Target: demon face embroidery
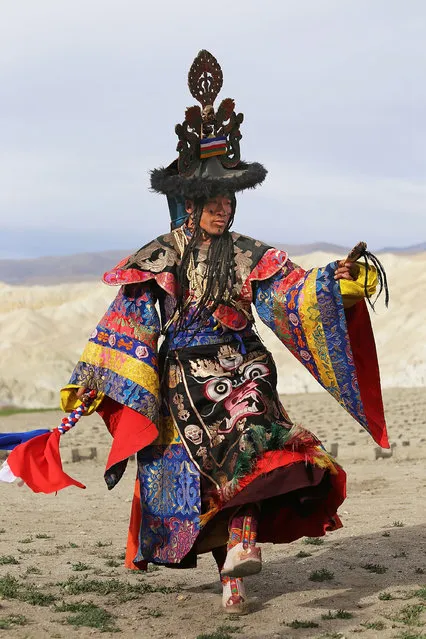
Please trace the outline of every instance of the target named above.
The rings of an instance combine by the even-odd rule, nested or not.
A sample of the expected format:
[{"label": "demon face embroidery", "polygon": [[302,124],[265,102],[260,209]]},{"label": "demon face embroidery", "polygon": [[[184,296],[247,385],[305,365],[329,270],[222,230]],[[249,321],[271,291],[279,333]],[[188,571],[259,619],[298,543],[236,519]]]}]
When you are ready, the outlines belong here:
[{"label": "demon face embroidery", "polygon": [[209,402],[209,408],[201,415],[204,419],[208,418],[208,422],[214,423],[215,434],[226,434],[234,429],[243,430],[247,418],[264,414],[267,409],[267,400],[271,394],[271,386],[268,377],[270,373],[269,367],[264,363],[254,360],[242,364],[232,371],[232,376],[224,370],[222,374],[213,376],[203,382],[202,393]]}]

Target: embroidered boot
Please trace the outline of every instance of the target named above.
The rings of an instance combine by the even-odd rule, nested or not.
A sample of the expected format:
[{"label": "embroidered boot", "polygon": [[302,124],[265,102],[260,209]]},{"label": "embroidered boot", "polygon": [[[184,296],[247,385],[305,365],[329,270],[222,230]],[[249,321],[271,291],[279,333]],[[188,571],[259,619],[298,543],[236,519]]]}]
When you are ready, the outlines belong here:
[{"label": "embroidered boot", "polygon": [[227,554],[225,562],[221,571],[222,577],[239,578],[259,573],[262,567],[261,549],[256,547],[257,529],[257,521],[256,512],[253,507],[246,507],[244,515],[238,515],[234,517],[231,523],[231,528]]},{"label": "embroidered boot", "polygon": [[223,585],[222,604],[223,611],[228,614],[243,615],[248,613],[249,609],[244,584],[241,578],[236,579],[227,577],[221,577],[222,587]]}]

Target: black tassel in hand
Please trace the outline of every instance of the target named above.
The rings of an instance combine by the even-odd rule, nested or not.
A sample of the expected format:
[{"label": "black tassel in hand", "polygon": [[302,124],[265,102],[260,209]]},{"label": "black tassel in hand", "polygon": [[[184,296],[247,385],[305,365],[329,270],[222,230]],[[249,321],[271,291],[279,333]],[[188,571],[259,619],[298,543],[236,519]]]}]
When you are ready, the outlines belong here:
[{"label": "black tassel in hand", "polygon": [[[389,292],[386,273],[384,267],[376,256],[367,250],[367,244],[364,242],[359,242],[349,253],[345,261],[353,262],[353,263],[363,258],[365,266],[365,277],[364,288],[365,296],[370,306],[374,312],[374,307],[383,290],[385,291],[385,306],[388,307],[389,299]],[[374,301],[372,303],[368,290],[368,274],[370,266],[370,261],[376,269],[378,275],[379,289]]]}]

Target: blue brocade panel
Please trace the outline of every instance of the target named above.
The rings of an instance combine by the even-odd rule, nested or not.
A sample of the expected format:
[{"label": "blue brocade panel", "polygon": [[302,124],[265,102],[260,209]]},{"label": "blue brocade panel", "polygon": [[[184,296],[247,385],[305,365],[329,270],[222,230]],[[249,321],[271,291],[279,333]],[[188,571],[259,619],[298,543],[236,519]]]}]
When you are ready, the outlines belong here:
[{"label": "blue brocade panel", "polygon": [[150,446],[138,453],[138,477],[140,482],[142,519],[138,554],[135,561],[147,560],[156,563],[178,563],[191,549],[200,530],[199,519],[201,510],[200,481],[199,473],[189,457],[183,445],[178,443],[167,446]]}]

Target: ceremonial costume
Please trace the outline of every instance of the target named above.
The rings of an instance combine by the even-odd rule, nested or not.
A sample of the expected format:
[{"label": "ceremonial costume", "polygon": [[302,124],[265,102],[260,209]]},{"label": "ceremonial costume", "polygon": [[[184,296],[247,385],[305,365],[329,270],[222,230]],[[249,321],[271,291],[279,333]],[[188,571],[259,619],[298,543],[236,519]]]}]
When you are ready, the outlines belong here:
[{"label": "ceremonial costume", "polygon": [[[201,240],[192,251],[183,312],[177,313],[179,290],[178,272],[193,232],[186,218],[185,199],[211,198],[225,192],[233,194],[261,183],[267,174],[262,165],[241,163],[239,152],[241,114],[235,114],[233,100],[224,99],[216,113],[212,106],[221,84],[221,70],[212,55],[202,50],[191,68],[188,85],[203,107],[188,108],[184,124],[177,126],[179,159],[169,166],[152,172],[152,189],[167,195],[172,221],[172,231],[155,239],[104,275],[105,284],[120,286],[119,293],[93,333],[61,397],[64,410],[77,408],[76,389],[85,387],[98,393],[89,411],[98,410],[114,438],[104,478],[111,490],[123,475],[129,455],[137,455],[137,472],[126,556],[127,567],[146,569],[148,563],[188,567],[195,566],[197,554],[213,550],[220,569],[224,566],[225,605],[237,601],[242,588],[232,579],[257,570],[261,560],[255,542],[287,543],[303,536],[318,536],[341,526],[337,511],[345,497],[345,472],[325,450],[315,435],[292,422],[277,394],[277,373],[271,353],[264,346],[254,327],[253,309],[292,354],[382,447],[388,447],[375,346],[364,295],[375,291],[376,271],[360,266],[357,281],[334,280],[337,262],[306,271],[293,263],[285,252],[233,231],[229,236],[233,253],[232,282],[220,304],[210,313],[208,305],[199,315],[210,244]],[[245,556],[235,559],[239,545]]]}]

